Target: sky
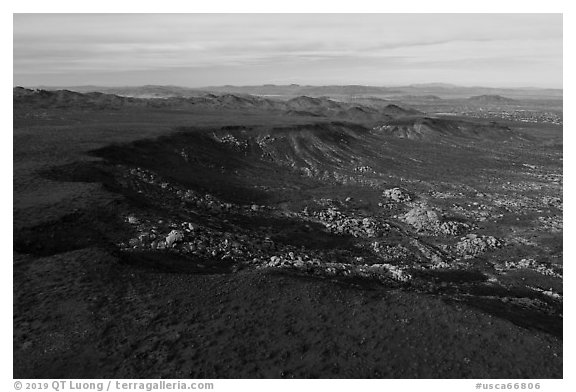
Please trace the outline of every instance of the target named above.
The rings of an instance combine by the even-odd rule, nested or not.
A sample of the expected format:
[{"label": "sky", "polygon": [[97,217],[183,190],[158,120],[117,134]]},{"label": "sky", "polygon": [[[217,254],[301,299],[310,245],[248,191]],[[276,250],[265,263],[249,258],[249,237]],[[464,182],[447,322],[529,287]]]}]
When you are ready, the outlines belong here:
[{"label": "sky", "polygon": [[469,86],[562,88],[562,14],[14,14],[13,43],[13,84],[27,87],[96,85],[103,86],[170,85],[197,87],[221,85],[298,84],[322,85],[333,84],[358,84],[380,86],[405,85],[419,83],[449,83]]}]

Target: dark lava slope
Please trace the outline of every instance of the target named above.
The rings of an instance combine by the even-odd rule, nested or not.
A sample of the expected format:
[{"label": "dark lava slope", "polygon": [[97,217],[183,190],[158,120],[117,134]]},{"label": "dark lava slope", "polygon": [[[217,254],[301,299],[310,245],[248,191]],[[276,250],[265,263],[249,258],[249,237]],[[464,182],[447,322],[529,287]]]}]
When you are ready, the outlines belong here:
[{"label": "dark lava slope", "polygon": [[405,116],[399,118],[393,119],[385,123],[374,128],[374,130],[390,136],[409,139],[420,140],[437,141],[445,138],[454,139],[493,140],[498,140],[502,141],[507,140],[522,139],[526,138],[513,131],[508,127],[492,122],[467,121],[461,120],[420,116]]},{"label": "dark lava slope", "polygon": [[[437,142],[417,141],[408,149],[402,140],[355,124],[326,123],[281,127],[225,127],[218,129],[183,129],[171,136],[124,145],[110,146],[94,152],[106,162],[95,167],[112,191],[129,196],[135,207],[124,212],[125,226],[136,228],[136,233],[116,242],[132,263],[154,265],[157,261],[181,270],[188,259],[203,260],[212,268],[219,264],[226,268],[286,268],[310,274],[382,281],[386,285],[407,286],[417,291],[435,293],[439,290],[454,300],[468,302],[520,324],[561,336],[561,267],[539,254],[536,259],[519,238],[511,237],[500,227],[508,215],[516,213],[513,201],[502,198],[491,185],[482,184],[483,173],[509,169],[506,156],[463,146],[446,151],[445,137],[453,136],[459,127],[446,121],[453,135],[442,133]],[[471,211],[464,210],[459,202],[450,204],[445,201],[469,200],[470,196],[454,193],[455,188],[481,199]],[[509,278],[509,271],[523,269],[543,274],[543,278]],[[463,162],[449,180],[452,188],[446,192],[445,170],[452,167],[453,160]],[[421,145],[429,155],[407,153]],[[414,156],[433,164],[419,165]],[[523,206],[524,213],[540,206]],[[411,181],[402,180],[399,175],[411,175]],[[466,140],[466,134],[452,140]],[[65,168],[77,174],[77,168]]]}]

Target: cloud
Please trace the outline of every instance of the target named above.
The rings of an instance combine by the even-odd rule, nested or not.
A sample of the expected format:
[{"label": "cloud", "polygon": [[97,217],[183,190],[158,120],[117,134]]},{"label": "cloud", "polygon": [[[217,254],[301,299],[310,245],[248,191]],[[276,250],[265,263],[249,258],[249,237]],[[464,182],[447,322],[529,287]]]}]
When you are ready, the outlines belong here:
[{"label": "cloud", "polygon": [[[302,79],[322,81],[324,70],[337,70],[342,80],[355,79],[360,71],[366,79],[373,73],[375,82],[379,81],[380,69],[397,72],[413,69],[426,73],[426,67],[443,70],[448,74],[466,65],[485,64],[487,68],[483,79],[489,81],[494,70],[508,70],[510,78],[525,77],[527,84],[532,79],[557,81],[562,62],[562,15],[468,14],[338,14],[274,15],[226,14],[15,14],[14,19],[14,82],[24,84],[50,74],[48,83],[58,84],[58,75],[74,76],[79,81],[90,78],[90,74],[107,75],[112,79],[113,75],[133,71],[139,73],[142,83],[160,83],[164,80],[146,80],[145,71],[150,71],[149,78],[158,78],[176,69],[220,69],[222,80],[238,75],[232,83],[243,84],[243,78],[253,79],[266,68],[268,74],[287,75],[289,70],[292,78],[299,74]],[[534,70],[534,75],[513,72],[512,65]],[[202,84],[203,80],[186,78],[186,83]],[[439,76],[430,72],[430,78]]]}]

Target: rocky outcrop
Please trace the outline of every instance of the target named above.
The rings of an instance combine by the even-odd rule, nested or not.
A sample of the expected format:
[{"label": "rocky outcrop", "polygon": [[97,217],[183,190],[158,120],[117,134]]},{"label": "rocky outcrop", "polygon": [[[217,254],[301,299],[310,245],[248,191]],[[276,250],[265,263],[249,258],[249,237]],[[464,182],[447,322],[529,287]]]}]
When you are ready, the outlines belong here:
[{"label": "rocky outcrop", "polygon": [[469,234],[468,236],[464,237],[456,244],[455,248],[455,252],[460,256],[466,258],[472,258],[482,254],[488,251],[493,250],[499,248],[503,246],[502,242],[496,238],[492,236],[488,236],[473,234]]},{"label": "rocky outcrop", "polygon": [[402,203],[412,201],[412,197],[407,191],[403,190],[400,188],[394,187],[396,188],[386,189],[383,193],[383,197],[399,203]]},{"label": "rocky outcrop", "polygon": [[181,241],[183,240],[184,236],[183,232],[180,230],[172,230],[168,235],[165,240],[168,247],[172,247],[176,242]]},{"label": "rocky outcrop", "polygon": [[562,269],[549,263],[539,262],[534,259],[530,258],[524,258],[518,261],[511,260],[507,261],[502,265],[496,266],[496,269],[500,271],[505,272],[517,270],[531,270],[546,276],[550,276],[559,278],[563,277]]},{"label": "rocky outcrop", "polygon": [[428,231],[435,230],[441,224],[440,216],[437,212],[428,207],[424,205],[420,205],[413,208],[404,215],[403,218],[404,221],[415,228],[420,231]]},{"label": "rocky outcrop", "polygon": [[412,226],[418,231],[433,235],[458,235],[465,231],[470,229],[470,225],[461,222],[446,220],[442,217],[442,215],[427,205],[417,205],[401,217],[403,221]]},{"label": "rocky outcrop", "polygon": [[313,216],[317,219],[331,232],[339,234],[347,234],[356,237],[374,238],[382,234],[382,232],[389,230],[389,225],[385,223],[382,223],[373,218],[367,217],[357,217],[349,216],[341,212],[338,208],[330,207],[331,208],[314,213]]}]

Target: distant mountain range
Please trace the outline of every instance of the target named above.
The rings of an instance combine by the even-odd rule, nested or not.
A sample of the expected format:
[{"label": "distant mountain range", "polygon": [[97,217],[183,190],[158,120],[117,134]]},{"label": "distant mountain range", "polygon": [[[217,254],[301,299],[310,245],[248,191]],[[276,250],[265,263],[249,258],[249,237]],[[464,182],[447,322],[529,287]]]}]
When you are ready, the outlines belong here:
[{"label": "distant mountain range", "polygon": [[486,104],[501,104],[512,103],[517,102],[517,100],[500,96],[501,95],[481,95],[479,96],[475,96],[468,98],[469,101],[477,103]]},{"label": "distant mountain range", "polygon": [[478,96],[499,96],[512,99],[563,99],[563,89],[512,88],[467,87],[438,83],[429,84],[417,84],[399,87],[386,87],[355,85],[341,85],[317,86],[293,84],[289,85],[274,85],[270,84],[247,86],[211,86],[199,88],[194,88],[175,86],[166,86],[150,85],[130,87],[77,86],[45,87],[37,87],[47,90],[57,90],[64,89],[83,93],[98,92],[128,97],[151,98],[192,97],[200,97],[209,94],[245,94],[282,99],[288,99],[299,96],[339,98],[337,97],[370,97],[396,99],[423,99],[427,100],[442,99],[460,99]]},{"label": "distant mountain range", "polygon": [[[13,90],[14,111],[29,109],[72,109],[111,110],[135,108],[151,108],[171,110],[210,111],[224,110],[263,111],[293,116],[326,117],[341,120],[363,122],[381,121],[401,116],[421,114],[418,110],[401,108],[384,100],[372,101],[370,106],[357,103],[341,102],[324,97],[316,97],[300,96],[289,99],[279,100],[244,94],[216,94],[205,92],[196,92],[194,96],[180,96],[143,98],[98,92],[91,92],[83,93],[67,90],[33,90],[16,86]],[[145,91],[149,94],[152,90],[146,87]]]},{"label": "distant mountain range", "polygon": [[[168,110],[187,111],[191,113],[226,112],[262,113],[313,118],[322,118],[333,122],[344,121],[348,124],[355,123],[362,127],[369,126],[378,134],[389,137],[423,140],[441,140],[447,137],[457,137],[470,139],[487,138],[504,140],[516,136],[510,129],[490,122],[471,120],[433,118],[417,110],[404,108],[379,98],[358,98],[361,103],[337,101],[326,97],[299,96],[281,100],[244,94],[197,92],[195,96],[180,96],[161,98],[136,98],[98,92],[81,93],[68,90],[35,90],[17,87],[13,91],[14,117],[25,116],[36,111],[51,110],[121,111],[140,110]],[[502,102],[507,103],[514,100],[496,95],[471,96],[468,101],[493,104]],[[149,94],[157,90],[148,86],[140,90]]]}]

